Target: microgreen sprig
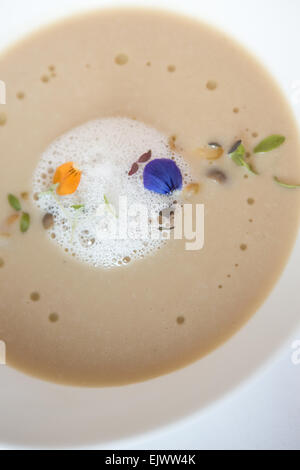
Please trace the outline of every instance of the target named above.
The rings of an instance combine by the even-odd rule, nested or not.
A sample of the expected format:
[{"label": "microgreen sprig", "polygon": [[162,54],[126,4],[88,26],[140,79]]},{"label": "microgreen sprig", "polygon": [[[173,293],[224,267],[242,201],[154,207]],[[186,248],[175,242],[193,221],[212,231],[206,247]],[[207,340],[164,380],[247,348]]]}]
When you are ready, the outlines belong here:
[{"label": "microgreen sprig", "polygon": [[110,203],[107,196],[104,193],[104,201],[108,211],[116,218],[118,218],[117,214],[116,213],[115,209]]},{"label": "microgreen sprig", "polygon": [[[26,212],[22,212],[22,215],[20,221],[20,229],[21,233],[26,233],[29,229],[31,220],[30,215]],[[8,201],[10,205],[16,212],[20,212],[22,211],[22,207],[20,201],[15,195],[9,193],[8,197]]]},{"label": "microgreen sprig", "polygon": [[290,184],[280,181],[278,177],[274,177],[274,181],[280,186],[284,188],[291,189],[298,189],[300,188],[300,184]]},{"label": "microgreen sprig", "polygon": [[248,171],[254,175],[258,175],[258,174],[245,160],[246,151],[244,146],[241,140],[238,140],[233,146],[230,150],[228,154],[229,158],[231,158],[234,163],[239,166],[245,167]]}]

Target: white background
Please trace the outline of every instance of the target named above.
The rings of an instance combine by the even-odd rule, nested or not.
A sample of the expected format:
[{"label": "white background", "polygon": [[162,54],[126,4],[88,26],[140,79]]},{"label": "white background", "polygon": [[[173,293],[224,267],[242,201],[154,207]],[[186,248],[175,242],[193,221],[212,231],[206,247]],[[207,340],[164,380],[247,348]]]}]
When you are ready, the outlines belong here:
[{"label": "white background", "polygon": [[[300,449],[300,366],[293,365],[291,360],[292,349],[287,346],[280,357],[266,370],[248,383],[224,399],[183,425],[179,424],[166,431],[159,432],[145,438],[141,437],[132,441],[124,447],[120,444],[119,448],[142,449]],[[277,27],[277,38],[271,46],[277,50],[280,57],[276,71],[274,66],[272,71],[281,75],[284,88],[288,92],[292,81],[300,80],[300,77],[291,77],[288,72],[290,61],[300,61],[300,53],[296,54],[281,49],[281,30],[277,26],[288,21],[290,25],[290,38],[291,48],[296,52],[300,45],[299,36],[300,0],[254,0],[250,1],[236,1],[236,15],[232,17],[233,32],[243,39],[243,22],[247,22],[249,16],[256,19],[255,30],[261,41],[269,41],[268,28]],[[38,23],[41,9],[46,11],[50,21],[76,4],[79,8],[85,5],[85,1],[62,0],[58,2],[42,0],[26,0],[28,11],[28,18],[24,18],[20,31],[25,33]],[[207,1],[197,0],[205,15],[222,26],[222,17],[227,0],[218,0],[214,2],[218,8],[212,12]],[[24,0],[0,0],[0,19],[2,10],[10,11],[12,22],[20,23],[18,7]],[[1,23],[0,38],[4,44],[10,40],[10,29]],[[269,16],[260,16],[260,3],[268,4]],[[290,341],[300,340],[300,329]],[[146,2],[150,4],[164,4],[169,3],[163,0],[159,2]],[[100,2],[95,0],[87,3],[97,6]],[[184,2],[174,2],[179,10]],[[192,0],[187,0],[184,3],[196,3]],[[251,47],[251,39],[246,39]],[[107,1],[100,3],[111,4]]]}]

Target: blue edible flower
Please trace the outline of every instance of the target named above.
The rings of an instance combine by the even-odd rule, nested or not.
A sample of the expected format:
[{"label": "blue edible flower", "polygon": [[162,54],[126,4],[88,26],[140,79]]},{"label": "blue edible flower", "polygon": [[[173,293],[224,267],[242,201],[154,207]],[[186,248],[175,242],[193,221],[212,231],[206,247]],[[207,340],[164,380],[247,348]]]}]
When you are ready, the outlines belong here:
[{"label": "blue edible flower", "polygon": [[176,190],[181,190],[183,185],[183,180],[182,175],[180,170],[174,161],[169,159],[155,159],[148,163],[145,168],[143,177],[145,189],[160,194],[169,194]]}]

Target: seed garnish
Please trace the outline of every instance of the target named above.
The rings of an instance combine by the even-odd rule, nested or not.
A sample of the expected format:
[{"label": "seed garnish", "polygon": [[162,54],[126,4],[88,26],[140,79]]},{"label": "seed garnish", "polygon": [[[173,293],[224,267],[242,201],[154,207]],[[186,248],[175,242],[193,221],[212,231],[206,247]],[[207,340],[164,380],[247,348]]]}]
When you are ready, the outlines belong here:
[{"label": "seed garnish", "polygon": [[139,165],[136,163],[134,163],[131,168],[131,169],[128,174],[130,176],[132,176],[137,173],[139,169]]},{"label": "seed garnish", "polygon": [[138,163],[145,163],[149,161],[151,159],[152,155],[152,151],[151,150],[141,156],[138,161]]},{"label": "seed garnish", "polygon": [[145,153],[139,158],[137,162],[133,163],[133,164],[128,174],[130,176],[132,176],[138,172],[139,168],[139,164],[144,163],[146,163],[150,161],[152,157],[152,152],[150,149],[149,151]]}]

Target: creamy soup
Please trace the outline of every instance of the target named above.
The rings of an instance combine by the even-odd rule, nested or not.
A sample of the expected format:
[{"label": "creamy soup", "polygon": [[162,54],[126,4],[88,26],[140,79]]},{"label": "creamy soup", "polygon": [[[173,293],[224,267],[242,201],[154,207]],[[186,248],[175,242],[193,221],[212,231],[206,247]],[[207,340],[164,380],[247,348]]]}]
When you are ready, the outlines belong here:
[{"label": "creamy soup", "polygon": [[[266,298],[284,267],[297,233],[299,214],[300,191],[294,186],[300,183],[299,135],[291,111],[276,84],[260,64],[227,36],[197,21],[168,13],[130,9],[116,9],[79,16],[42,30],[7,50],[0,58],[0,79],[7,85],[7,105],[0,105],[1,190],[0,199],[0,284],[1,288],[0,339],[6,343],[8,364],[31,375],[60,383],[87,386],[121,385],[145,380],[180,368],[206,355],[231,337],[255,312]],[[136,241],[120,247],[120,242],[98,243],[90,234],[94,222],[90,218],[99,200],[107,209],[105,217],[119,218],[117,199],[123,192],[151,207],[157,202],[157,215],[174,204],[204,204],[204,246],[196,250],[186,250],[186,240],[157,240],[149,246]],[[158,158],[168,160],[182,175],[182,186],[177,182],[167,195],[154,193],[147,185],[145,173]],[[73,193],[61,194],[72,186]]]}]

